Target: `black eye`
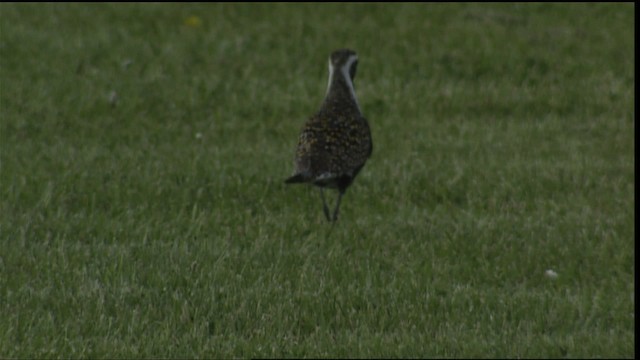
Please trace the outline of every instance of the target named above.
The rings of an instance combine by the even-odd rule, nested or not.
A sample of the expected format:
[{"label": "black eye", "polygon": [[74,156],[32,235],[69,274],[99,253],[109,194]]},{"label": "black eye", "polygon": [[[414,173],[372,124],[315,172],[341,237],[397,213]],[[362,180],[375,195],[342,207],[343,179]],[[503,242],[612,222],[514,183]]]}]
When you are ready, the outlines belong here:
[{"label": "black eye", "polygon": [[350,76],[352,80],[355,78],[358,63],[357,59],[356,61],[354,61],[349,70]]}]

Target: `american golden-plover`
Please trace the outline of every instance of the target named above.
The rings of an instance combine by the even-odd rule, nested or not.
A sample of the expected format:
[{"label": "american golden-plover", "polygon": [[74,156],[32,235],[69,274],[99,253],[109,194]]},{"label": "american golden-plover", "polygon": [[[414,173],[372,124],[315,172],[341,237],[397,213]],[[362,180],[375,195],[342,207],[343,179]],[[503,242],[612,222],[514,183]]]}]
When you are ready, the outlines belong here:
[{"label": "american golden-plover", "polygon": [[[341,199],[345,192],[372,153],[372,140],[368,123],[361,113],[356,96],[353,83],[356,73],[358,58],[356,52],[348,49],[341,49],[333,52],[329,59],[329,78],[326,96],[318,112],[306,122],[299,137],[296,151],[294,175],[285,180],[285,183],[309,183],[319,187],[322,200],[324,213],[328,221],[333,222],[337,220]],[[333,188],[338,190],[338,197],[331,217],[324,194],[324,188]]]}]

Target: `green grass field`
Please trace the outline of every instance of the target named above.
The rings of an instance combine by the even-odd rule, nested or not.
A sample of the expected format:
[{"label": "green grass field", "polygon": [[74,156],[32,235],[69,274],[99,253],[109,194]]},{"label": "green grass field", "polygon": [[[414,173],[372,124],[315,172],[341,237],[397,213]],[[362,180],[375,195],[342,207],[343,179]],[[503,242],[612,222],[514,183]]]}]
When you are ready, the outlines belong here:
[{"label": "green grass field", "polygon": [[[265,4],[2,4],[0,15],[0,357],[130,358],[361,357],[634,357],[634,21],[633,4],[371,4],[367,5]],[[356,88],[361,106],[372,127],[374,154],[343,199],[340,221],[332,228],[324,219],[318,189],[283,184],[293,169],[294,150],[301,124],[318,109],[326,89],[328,54],[339,47],[352,47],[360,56]]]}]

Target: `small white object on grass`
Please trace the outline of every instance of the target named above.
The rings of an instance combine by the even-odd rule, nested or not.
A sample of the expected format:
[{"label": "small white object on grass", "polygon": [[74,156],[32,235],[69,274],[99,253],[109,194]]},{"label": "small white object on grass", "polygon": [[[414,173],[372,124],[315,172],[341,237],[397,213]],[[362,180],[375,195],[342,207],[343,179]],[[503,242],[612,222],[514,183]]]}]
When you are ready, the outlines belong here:
[{"label": "small white object on grass", "polygon": [[197,139],[201,139],[203,136],[201,132],[197,132],[195,135],[196,140]]},{"label": "small white object on grass", "polygon": [[108,98],[109,103],[114,107],[118,100],[118,95],[116,91],[114,90],[110,92]]},{"label": "small white object on grass", "polygon": [[558,275],[554,270],[550,269],[549,269],[545,271],[545,276],[551,279],[555,279],[559,276]]}]

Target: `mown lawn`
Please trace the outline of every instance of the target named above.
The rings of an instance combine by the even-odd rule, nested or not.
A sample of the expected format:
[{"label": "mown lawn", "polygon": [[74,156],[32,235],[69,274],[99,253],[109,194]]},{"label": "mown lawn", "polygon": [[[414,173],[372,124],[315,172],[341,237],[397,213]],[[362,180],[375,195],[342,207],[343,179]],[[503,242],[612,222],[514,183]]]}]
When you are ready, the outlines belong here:
[{"label": "mown lawn", "polygon": [[[0,4],[0,357],[130,358],[363,357],[634,357],[634,41],[634,6],[627,4],[4,4]],[[360,57],[356,86],[361,107],[372,127],[374,154],[343,199],[340,221],[332,228],[323,217],[318,189],[282,184],[293,168],[294,148],[302,122],[317,109],[325,92],[328,53],[343,46],[355,49]]]}]

